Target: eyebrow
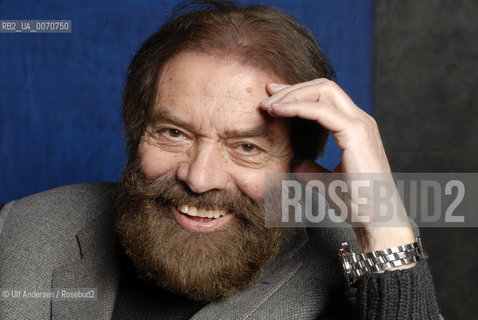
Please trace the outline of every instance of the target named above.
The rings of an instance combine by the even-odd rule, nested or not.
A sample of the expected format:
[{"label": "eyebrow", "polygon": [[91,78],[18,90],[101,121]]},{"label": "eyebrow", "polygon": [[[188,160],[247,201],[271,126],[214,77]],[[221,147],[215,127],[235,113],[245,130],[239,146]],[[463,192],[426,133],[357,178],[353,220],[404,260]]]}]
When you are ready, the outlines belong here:
[{"label": "eyebrow", "polygon": [[[273,132],[269,129],[261,125],[262,126],[258,126],[242,130],[226,130],[221,136],[228,138],[265,138],[268,142],[273,143],[274,141],[274,136]],[[159,122],[169,122],[186,129],[194,133],[194,128],[189,124],[178,118],[169,111],[164,109],[161,109],[153,116],[152,123],[155,124]]]},{"label": "eyebrow", "polygon": [[223,135],[227,138],[264,138],[269,141],[268,142],[272,143],[274,140],[274,135],[272,131],[268,129],[263,126],[257,126],[255,127],[243,130],[226,130],[225,134]]},{"label": "eyebrow", "polygon": [[158,123],[159,122],[168,122],[184,128],[190,131],[194,131],[192,126],[180,119],[173,115],[170,111],[164,109],[160,109],[157,113],[156,112],[152,118],[152,124],[154,125]]}]

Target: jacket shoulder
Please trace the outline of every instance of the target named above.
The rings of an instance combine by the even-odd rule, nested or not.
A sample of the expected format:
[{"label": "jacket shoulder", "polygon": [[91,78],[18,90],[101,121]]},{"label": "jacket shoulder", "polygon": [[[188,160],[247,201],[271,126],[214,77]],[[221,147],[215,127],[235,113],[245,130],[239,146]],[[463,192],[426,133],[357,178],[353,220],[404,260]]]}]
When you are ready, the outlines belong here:
[{"label": "jacket shoulder", "polygon": [[7,250],[23,244],[23,250],[27,246],[39,245],[42,241],[47,246],[61,246],[61,242],[76,236],[77,232],[95,218],[106,215],[114,215],[114,193],[117,185],[113,183],[93,183],[89,184],[78,184],[56,188],[30,196],[8,203],[2,210],[0,214],[0,248]]},{"label": "jacket shoulder", "polygon": [[22,225],[29,224],[33,222],[43,225],[49,222],[54,225],[58,224],[66,223],[70,224],[74,222],[91,219],[100,212],[114,206],[114,194],[117,184],[113,183],[90,183],[88,184],[77,184],[56,188],[26,197],[6,204],[3,210],[4,212],[1,216],[5,221],[14,220],[22,223]]},{"label": "jacket shoulder", "polygon": [[[32,195],[12,202],[6,205],[6,209],[10,206],[19,212],[32,211],[44,211],[49,210],[45,213],[55,214],[59,211],[68,210],[75,210],[100,208],[110,204],[114,197],[114,193],[117,186],[117,183],[88,183],[86,184],[77,184],[59,187]],[[90,210],[86,210],[91,214]]]},{"label": "jacket shoulder", "polygon": [[48,264],[55,260],[73,259],[76,252],[76,233],[98,217],[114,216],[114,192],[117,185],[113,183],[94,183],[90,184],[79,184],[62,187],[43,192],[8,203],[0,212],[0,250],[5,262],[13,262],[25,258],[24,262],[31,261],[38,265],[44,262]]},{"label": "jacket shoulder", "polygon": [[[0,287],[7,288],[45,290],[49,289],[52,283],[52,276],[56,268],[76,262],[81,258],[77,235],[80,230],[91,228],[103,229],[105,234],[109,234],[113,231],[111,225],[106,223],[114,218],[114,192],[117,184],[109,183],[92,183],[71,185],[46,191],[8,203],[0,212]],[[9,300],[0,302],[0,318],[3,318],[2,310],[8,314],[35,314],[37,318],[49,318],[50,306],[50,301],[45,299],[33,299],[26,301]],[[97,219],[102,216],[108,219]]]},{"label": "jacket shoulder", "polygon": [[7,240],[14,238],[22,243],[29,239],[36,238],[47,240],[51,238],[53,240],[64,234],[74,233],[84,226],[90,221],[101,215],[114,215],[114,193],[118,184],[112,183],[92,183],[90,184],[77,184],[57,188],[26,197],[6,204],[0,213],[0,244]]}]

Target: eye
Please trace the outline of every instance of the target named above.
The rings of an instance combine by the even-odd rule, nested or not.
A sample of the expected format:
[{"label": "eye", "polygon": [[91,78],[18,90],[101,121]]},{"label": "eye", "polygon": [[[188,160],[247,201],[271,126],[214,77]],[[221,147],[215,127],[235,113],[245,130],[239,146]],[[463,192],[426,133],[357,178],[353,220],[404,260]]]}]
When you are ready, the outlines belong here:
[{"label": "eye", "polygon": [[180,130],[169,128],[170,129],[166,129],[162,130],[163,133],[169,137],[174,138],[179,138],[183,136],[183,134]]},{"label": "eye", "polygon": [[[229,150],[232,160],[237,164],[241,166],[249,167],[254,168],[259,168],[264,166],[268,163],[270,155],[270,150],[267,145],[260,142],[256,144],[246,140],[247,141],[238,141],[234,142],[229,146]],[[256,142],[256,140],[253,141]]]},{"label": "eye", "polygon": [[240,144],[238,147],[239,151],[244,152],[242,153],[250,154],[254,153],[258,151],[258,149],[254,144],[244,143],[245,144]]}]

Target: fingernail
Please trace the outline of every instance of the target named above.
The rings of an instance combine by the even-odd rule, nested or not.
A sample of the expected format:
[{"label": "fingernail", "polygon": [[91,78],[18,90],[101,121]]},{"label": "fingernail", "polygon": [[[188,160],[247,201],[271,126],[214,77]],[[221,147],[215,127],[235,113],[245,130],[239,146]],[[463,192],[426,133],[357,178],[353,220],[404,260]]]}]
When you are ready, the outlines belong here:
[{"label": "fingernail", "polygon": [[281,103],[275,102],[277,103],[274,103],[270,106],[274,108],[275,108],[283,106],[283,104]]}]

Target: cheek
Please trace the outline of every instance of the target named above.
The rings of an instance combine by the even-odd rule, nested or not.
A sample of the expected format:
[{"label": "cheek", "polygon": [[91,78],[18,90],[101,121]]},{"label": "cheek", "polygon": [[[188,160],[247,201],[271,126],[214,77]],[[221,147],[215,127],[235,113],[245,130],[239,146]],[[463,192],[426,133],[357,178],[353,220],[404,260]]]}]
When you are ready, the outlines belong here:
[{"label": "cheek", "polygon": [[257,201],[263,199],[264,195],[265,185],[265,177],[263,173],[253,173],[249,172],[249,173],[246,172],[237,176],[235,180],[238,188],[244,193],[252,199]]},{"label": "cheek", "polygon": [[235,183],[239,189],[251,198],[255,200],[263,200],[266,192],[266,178],[268,174],[280,173],[289,172],[288,162],[286,162],[291,160],[287,157],[278,162],[272,163],[268,166],[259,170],[250,169],[246,170],[240,170],[240,172],[237,172],[234,178]]},{"label": "cheek", "polygon": [[176,155],[172,155],[165,152],[154,146],[150,145],[147,143],[142,143],[139,148],[139,155],[141,160],[142,170],[145,177],[146,178],[151,180],[168,173],[175,172],[178,161],[175,159]]}]

